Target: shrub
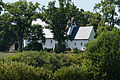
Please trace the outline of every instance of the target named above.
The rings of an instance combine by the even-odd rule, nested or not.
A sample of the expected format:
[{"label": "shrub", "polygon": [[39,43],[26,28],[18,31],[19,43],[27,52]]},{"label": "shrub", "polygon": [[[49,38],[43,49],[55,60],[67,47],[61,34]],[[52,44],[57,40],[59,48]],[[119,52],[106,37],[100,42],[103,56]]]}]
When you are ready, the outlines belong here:
[{"label": "shrub", "polygon": [[[77,57],[76,59],[76,55],[74,59],[74,55],[57,54],[51,53],[41,51],[39,52],[33,51],[35,52],[31,51],[27,51],[29,52],[25,52],[21,54],[17,54],[16,56],[10,57],[12,56],[5,58],[1,59],[1,61],[8,62],[13,61],[22,62],[29,65],[37,67],[43,67],[47,69],[54,71],[53,72],[63,66],[69,66],[78,62]],[[77,56],[79,56],[78,54]]]},{"label": "shrub", "polygon": [[85,79],[84,74],[85,73],[82,73],[80,66],[76,65],[71,65],[73,66],[66,67],[64,66],[57,70],[54,74],[54,79],[57,80],[84,80]]},{"label": "shrub", "polygon": [[55,53],[59,53],[64,52],[65,49],[65,45],[60,44],[56,43],[58,44],[55,44],[55,48],[54,51]]},{"label": "shrub", "polygon": [[67,51],[71,51],[71,48],[68,47],[64,50]]},{"label": "shrub", "polygon": [[78,49],[76,48],[74,48],[73,51],[73,53],[79,53]]},{"label": "shrub", "polygon": [[53,51],[53,48],[46,48],[43,50],[49,52]]},{"label": "shrub", "polygon": [[3,80],[51,80],[52,76],[52,72],[43,68],[36,68],[32,66],[26,65],[24,63],[16,62],[8,62],[6,63],[0,62],[0,79]]},{"label": "shrub", "polygon": [[[95,75],[95,76],[97,80],[99,79],[99,80],[103,79],[108,80],[118,80],[120,79],[119,75],[120,75],[119,69],[120,71],[119,67],[120,67],[119,61],[120,55],[119,57],[120,53],[120,30],[115,28],[116,29],[114,29],[111,31],[105,31],[100,34],[97,38],[98,39],[89,42],[86,46],[86,50],[85,55],[86,59],[92,60],[91,61],[92,66],[93,65],[91,69],[93,69],[95,73],[98,72],[100,73],[97,75]],[[91,72],[93,72],[92,70]]]}]

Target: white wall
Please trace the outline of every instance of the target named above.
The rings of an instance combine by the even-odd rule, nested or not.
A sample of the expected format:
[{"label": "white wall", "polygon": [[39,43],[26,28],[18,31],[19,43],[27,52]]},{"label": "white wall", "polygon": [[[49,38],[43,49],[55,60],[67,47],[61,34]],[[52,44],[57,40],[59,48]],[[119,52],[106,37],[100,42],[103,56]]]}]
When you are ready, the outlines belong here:
[{"label": "white wall", "polygon": [[[67,42],[67,46],[72,49],[77,48],[80,50],[84,50],[86,42],[87,44],[89,40],[74,40],[72,41],[68,40]],[[45,45],[44,43],[43,45],[43,49],[46,48],[53,48],[54,49],[55,48],[55,44],[58,42],[52,39],[46,39]],[[29,40],[24,40],[24,47],[28,45],[30,42],[27,41]],[[37,41],[40,42],[42,41]]]},{"label": "white wall", "polygon": [[94,39],[95,34],[94,29],[93,29],[90,35],[89,40],[90,41]]},{"label": "white wall", "polygon": [[84,47],[85,49],[85,44],[88,43],[88,40],[76,40],[70,41],[71,40],[67,41],[68,47],[72,49],[77,48],[79,49],[77,50],[83,50]]},{"label": "white wall", "polygon": [[55,48],[55,44],[58,42],[52,39],[46,39],[45,46],[43,43],[43,49],[46,48],[53,48],[54,49]]},{"label": "white wall", "polygon": [[[46,48],[55,48],[55,43],[56,43],[58,42],[52,39],[46,39],[45,45],[44,43],[43,45],[43,49]],[[28,40],[24,40],[24,47],[26,47],[30,42]],[[37,42],[42,42],[40,40]]]}]

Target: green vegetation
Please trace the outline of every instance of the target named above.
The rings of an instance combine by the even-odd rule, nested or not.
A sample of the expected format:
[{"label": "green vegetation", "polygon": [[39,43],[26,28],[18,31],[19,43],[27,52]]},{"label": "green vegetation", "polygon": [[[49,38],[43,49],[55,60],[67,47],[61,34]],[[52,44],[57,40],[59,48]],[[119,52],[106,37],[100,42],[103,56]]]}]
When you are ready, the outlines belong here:
[{"label": "green vegetation", "polygon": [[[116,28],[115,28],[111,31],[105,31],[100,34],[95,40],[88,42],[88,44],[86,46],[86,51],[81,54],[76,48],[72,51],[75,53],[70,54],[66,54],[60,53],[62,54],[50,53],[42,51],[38,52],[30,51],[17,54],[16,53],[9,55],[8,56],[9,53],[1,53],[1,57],[2,55],[4,56],[0,58],[0,78],[4,80],[14,79],[17,80],[30,79],[34,80],[38,79],[47,80],[62,80],[60,79],[67,80],[77,80],[75,79],[82,80],[115,80],[113,79],[118,80],[120,79],[119,75],[120,75],[119,69],[120,65],[119,63],[120,61],[120,41],[119,43],[120,37],[120,30]],[[76,53],[78,54],[73,54]]]},{"label": "green vegetation", "polygon": [[40,79],[45,80],[62,80],[60,79],[67,80],[77,80],[75,79],[82,80],[115,80],[113,79],[118,80],[120,79],[119,75],[120,75],[119,69],[120,65],[119,63],[120,59],[120,41],[119,43],[120,37],[120,30],[116,28],[115,28],[111,31],[105,31],[100,34],[95,40],[89,42],[86,46],[86,50],[85,52],[81,54],[76,48],[72,51],[75,53],[79,53],[77,54],[66,54],[60,53],[62,54],[50,53],[42,51],[38,52],[30,51],[17,54],[15,52],[14,54],[6,53],[1,53],[1,56],[4,56],[0,58],[0,78],[4,80],[8,80],[12,79],[19,80],[27,79],[38,80]]},{"label": "green vegetation", "polygon": [[[103,0],[99,3],[95,5],[94,9],[100,11],[93,13],[95,12],[86,11],[86,13],[83,9],[79,9],[73,4],[75,3],[71,3],[71,0],[58,0],[59,4],[59,8],[55,6],[55,1],[50,1],[47,8],[45,7],[39,8],[39,3],[36,3],[28,2],[25,0],[20,0],[14,3],[5,3],[0,0],[0,11],[5,10],[3,14],[1,15],[0,13],[0,70],[0,80],[120,80],[120,29],[116,28],[115,25],[120,25],[120,18],[116,15],[120,13],[120,1],[118,0]],[[65,41],[69,39],[71,37],[67,35],[68,28],[69,27],[72,25],[72,21],[76,21],[78,26],[94,26],[95,31],[96,33],[95,37],[96,39],[91,41],[86,44],[86,51],[84,52],[80,52],[76,47],[72,52],[70,48],[66,48]],[[53,50],[51,49],[45,49],[45,50],[50,52],[41,51],[39,50],[43,50],[42,48],[42,44],[37,42],[37,40],[43,40],[40,42],[44,43],[45,39],[41,25],[35,25],[31,26],[31,22],[35,17],[45,21],[48,25],[46,28],[49,28],[54,35],[54,39],[58,41],[58,45],[57,43],[55,47],[55,52],[59,53],[61,54],[57,54],[50,50]],[[18,53],[6,53],[3,52],[8,52],[9,46],[14,43],[18,43],[19,49],[18,47],[19,51]],[[27,50],[23,52],[22,51],[23,38],[27,39],[32,40],[30,44],[23,50]],[[118,11],[117,13],[117,9],[118,7]],[[68,23],[68,27],[67,26],[66,26]],[[60,53],[63,52],[65,53]]]},{"label": "green vegetation", "polygon": [[[3,53],[6,54],[10,54],[12,55],[6,56],[5,57],[2,52],[1,55],[2,56],[3,54],[3,57],[0,58],[0,79],[7,80],[22,80],[26,79],[35,80],[41,80],[39,79],[46,80],[51,80],[56,79],[54,80],[58,79],[58,80],[62,79],[58,77],[60,76],[60,77],[67,76],[63,78],[66,79],[67,79],[67,78],[69,75],[70,74],[66,72],[66,73],[62,75],[62,68],[63,69],[68,68],[70,68],[66,71],[71,72],[71,70],[72,68],[72,71],[75,71],[71,73],[71,78],[70,78],[71,80],[73,74],[74,79],[78,78],[79,80],[79,76],[82,72],[80,72],[78,71],[80,67],[82,65],[80,65],[82,57],[81,55],[77,54],[70,54],[72,55],[64,54],[59,54],[44,52],[34,52],[30,51],[32,52],[26,52],[20,53],[18,54],[14,53],[14,56],[10,53]],[[60,75],[59,75],[59,71],[61,74],[61,75]],[[76,73],[77,70],[78,72]],[[78,75],[76,75],[77,73]],[[63,71],[64,73],[64,70]]]}]

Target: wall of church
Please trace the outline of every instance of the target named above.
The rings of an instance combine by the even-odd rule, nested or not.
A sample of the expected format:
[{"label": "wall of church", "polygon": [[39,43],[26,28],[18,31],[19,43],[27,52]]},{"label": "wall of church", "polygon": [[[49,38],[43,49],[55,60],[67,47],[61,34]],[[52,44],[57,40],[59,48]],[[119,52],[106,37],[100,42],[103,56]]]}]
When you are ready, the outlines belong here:
[{"label": "wall of church", "polygon": [[80,50],[84,51],[85,49],[85,44],[88,43],[88,40],[76,40],[70,41],[71,40],[67,41],[68,47],[72,49],[77,48],[79,50]]}]

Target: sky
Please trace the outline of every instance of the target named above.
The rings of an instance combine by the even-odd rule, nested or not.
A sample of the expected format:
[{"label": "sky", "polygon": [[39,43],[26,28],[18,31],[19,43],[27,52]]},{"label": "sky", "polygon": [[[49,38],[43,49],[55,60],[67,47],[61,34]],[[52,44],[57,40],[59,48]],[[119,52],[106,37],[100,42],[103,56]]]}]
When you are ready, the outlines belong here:
[{"label": "sky", "polygon": [[[96,3],[98,3],[102,0],[72,0],[73,3],[74,1],[74,3],[78,8],[83,9],[86,11],[93,11],[93,9]],[[49,1],[54,1],[52,0],[26,0],[29,1],[38,2],[42,5],[48,6],[47,5]],[[19,0],[3,0],[3,2],[8,3],[6,2],[10,2],[10,3],[18,1]],[[58,0],[56,0],[56,1],[57,1]],[[57,3],[56,2],[56,4],[57,4]]]}]

